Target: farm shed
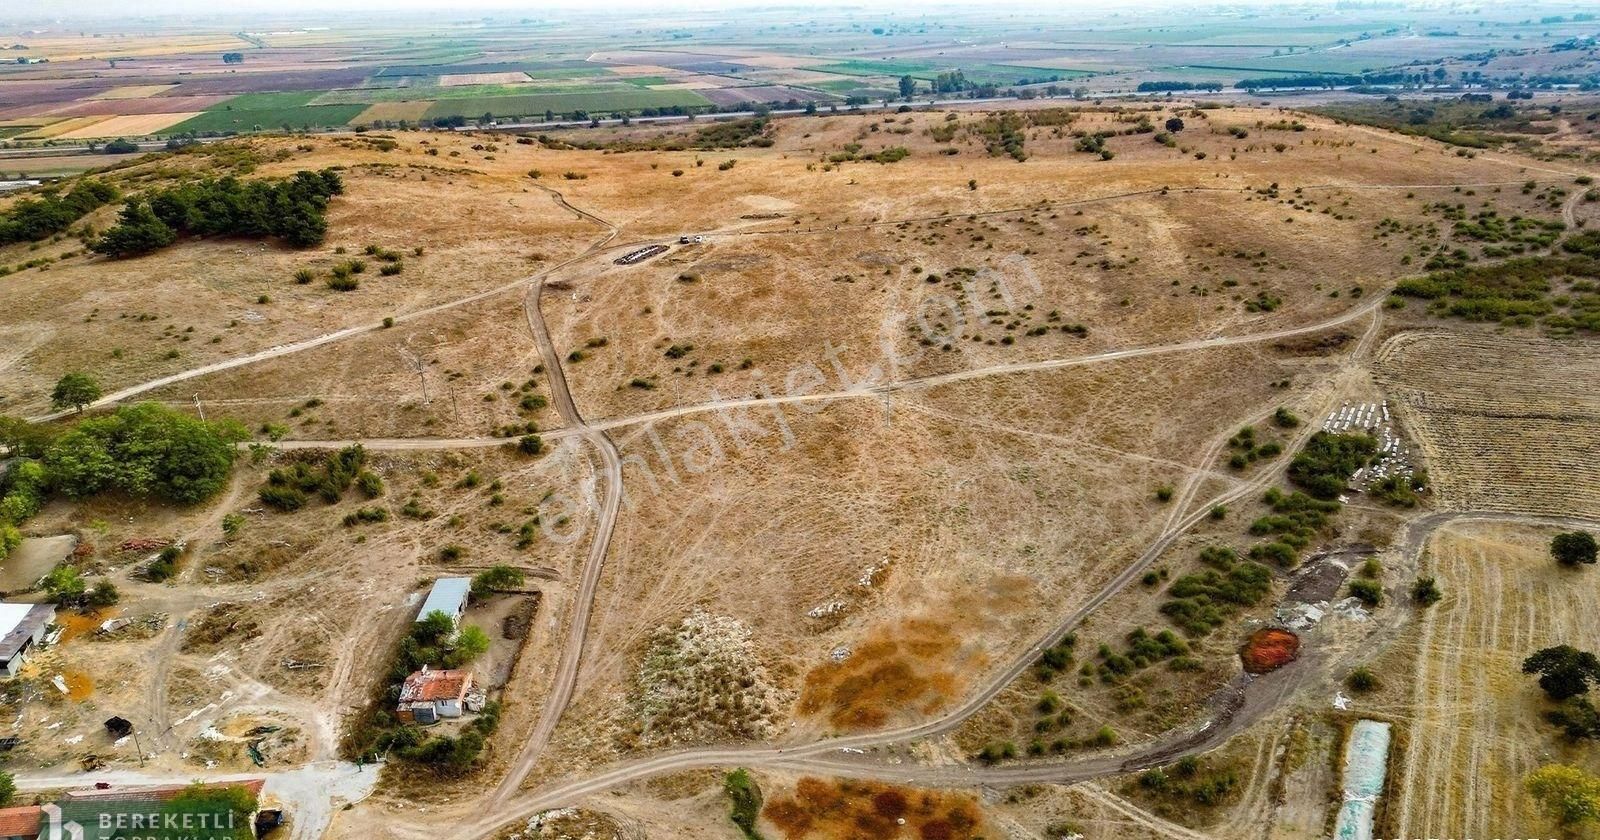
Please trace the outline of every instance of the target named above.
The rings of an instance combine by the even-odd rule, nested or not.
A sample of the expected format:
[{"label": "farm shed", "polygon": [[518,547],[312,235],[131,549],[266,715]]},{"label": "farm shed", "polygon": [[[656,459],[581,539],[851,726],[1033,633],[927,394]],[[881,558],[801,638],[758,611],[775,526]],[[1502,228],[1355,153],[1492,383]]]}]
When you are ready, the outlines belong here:
[{"label": "farm shed", "polygon": [[43,642],[47,626],[55,619],[55,607],[47,604],[0,603],[0,677],[9,678],[16,677],[33,647]]},{"label": "farm shed", "polygon": [[432,724],[443,718],[459,718],[463,713],[467,696],[473,686],[473,674],[465,670],[432,670],[426,666],[409,676],[402,685],[396,716],[407,723]]},{"label": "farm shed", "polygon": [[420,622],[434,612],[442,612],[449,616],[453,624],[458,625],[465,609],[471,585],[471,579],[464,577],[449,577],[437,579],[418,613],[416,620]]}]

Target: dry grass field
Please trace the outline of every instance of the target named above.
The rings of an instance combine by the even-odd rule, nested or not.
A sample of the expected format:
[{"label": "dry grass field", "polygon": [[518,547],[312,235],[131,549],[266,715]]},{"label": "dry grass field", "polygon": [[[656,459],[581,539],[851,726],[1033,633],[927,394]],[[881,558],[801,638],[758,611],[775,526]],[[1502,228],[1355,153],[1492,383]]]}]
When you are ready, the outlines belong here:
[{"label": "dry grass field", "polygon": [[110,137],[135,138],[157,134],[170,127],[198,115],[199,112],[164,113],[127,115],[99,119],[87,125],[77,125],[76,119],[64,123],[75,125],[70,131],[53,134],[56,138],[65,140],[90,139]]},{"label": "dry grass field", "polygon": [[1406,332],[1387,343],[1378,357],[1377,372],[1422,444],[1440,500],[1448,507],[1592,516],[1600,507],[1600,463],[1593,454],[1600,449],[1600,356],[1593,344],[1576,340],[1557,341],[1526,334],[1476,332],[1468,333]]},{"label": "dry grass field", "polygon": [[1583,572],[1561,568],[1549,558],[1550,529],[1467,523],[1450,526],[1434,538],[1426,571],[1437,576],[1446,597],[1421,618],[1413,638],[1417,647],[1415,673],[1396,681],[1409,696],[1382,712],[1406,719],[1408,748],[1391,770],[1397,780],[1386,820],[1394,836],[1486,836],[1513,827],[1530,836],[1565,836],[1562,828],[1549,822],[1522,789],[1522,781],[1533,769],[1554,762],[1600,768],[1590,750],[1564,742],[1558,731],[1540,717],[1547,704],[1534,679],[1519,673],[1521,660],[1539,648],[1563,643],[1590,651],[1600,644],[1591,616],[1600,605]]},{"label": "dry grass field", "polygon": [[[85,233],[0,250],[0,286],[0,411],[40,415],[63,372],[91,371],[108,392],[177,376],[137,396],[242,422],[264,446],[245,453],[227,495],[191,511],[111,499],[55,504],[26,524],[31,535],[73,532],[94,543],[84,562],[124,585],[123,616],[165,615],[145,637],[71,638],[44,672],[72,669],[76,697],[25,704],[21,726],[36,734],[70,710],[62,735],[92,733],[94,708],[132,708],[164,732],[155,766],[181,772],[206,759],[243,770],[238,733],[282,720],[281,763],[332,756],[341,717],[367,700],[427,581],[506,562],[528,571],[539,602],[526,638],[494,637],[488,662],[507,713],[475,774],[434,784],[395,783],[338,820],[342,837],[412,837],[418,826],[480,820],[483,796],[513,770],[570,653],[576,686],[524,790],[672,749],[809,744],[923,722],[990,688],[1045,630],[1091,602],[1075,667],[1139,628],[1166,629],[1163,581],[1198,570],[1203,545],[1250,546],[1249,527],[1293,451],[1338,404],[1390,399],[1432,476],[1428,506],[1591,515],[1600,505],[1595,459],[1600,359],[1585,342],[1431,321],[1416,308],[1385,310],[1386,291],[1440,245],[1458,246],[1434,201],[1557,219],[1571,179],[1505,154],[1463,157],[1438,144],[1268,108],[1195,109],[1161,102],[1060,112],[1035,102],[1006,117],[975,109],[774,119],[761,146],[686,151],[709,125],[582,130],[541,140],[467,131],[259,138],[142,159],[102,173],[130,193],[198,174],[261,177],[339,166],[348,191],[330,202],[328,240],[306,251],[245,239],[186,240],[139,259],[112,261],[84,250]],[[1506,792],[1545,743],[1532,736],[1490,761],[1487,720],[1539,728],[1522,684],[1495,675],[1519,643],[1574,629],[1579,610],[1536,616],[1532,606],[1564,591],[1538,550],[1543,533],[1458,526],[1434,542],[1428,560],[1447,596],[1414,630],[1418,691],[1372,712],[1414,721],[1401,771],[1418,792],[1397,831],[1478,831],[1527,814],[1512,794],[1443,783],[1481,767]],[[1276,804],[1274,768],[1312,766],[1288,783],[1311,791],[1333,773],[1291,749],[1293,739],[1338,740],[1321,717],[1309,737],[1279,716],[1209,757],[1239,770],[1241,786],[1200,820],[1107,783],[972,797],[790,770],[766,776],[768,837],[1037,837],[1071,823],[1094,837],[1201,837],[1184,823],[1241,832]],[[1190,650],[1194,661],[1109,686],[1073,670],[1053,684],[1076,713],[1074,758],[1093,757],[1101,725],[1127,750],[1155,744],[1202,715],[1205,697],[1237,674],[1237,641],[1275,606],[1288,578],[1275,573],[1269,595]],[[734,837],[717,775],[701,767],[591,798],[573,825],[600,835]],[[256,495],[269,471],[359,440],[384,494],[275,514]],[[893,755],[963,761],[991,738],[1026,738],[1043,683],[1025,675],[947,737]],[[1367,542],[1380,552],[1414,510],[1359,497],[1308,549]],[[189,537],[185,573],[169,585],[139,581],[126,539]],[[1283,460],[1230,467],[1228,440],[1249,423]],[[1523,614],[1484,612],[1482,592],[1539,592]],[[1150,581],[1122,574],[1188,517],[1198,522],[1153,557]],[[68,762],[85,748],[41,740],[25,757],[41,766]],[[476,606],[469,618],[499,626],[532,592]],[[333,291],[325,278],[349,259],[366,259],[357,290]],[[988,151],[991,133],[1016,129],[1027,160]],[[609,530],[610,448],[621,462],[620,512]],[[566,648],[594,574],[598,581],[580,645]],[[1107,131],[1105,155],[1080,150],[1072,130]],[[384,276],[367,246],[397,252],[404,269]],[[632,266],[615,259],[655,242],[669,250]],[[544,452],[519,454],[513,441],[537,427]],[[1186,122],[1168,146],[1153,137],[1174,114]],[[1233,489],[1226,516],[1204,519],[1212,498]],[[1321,812],[1309,806],[1284,818],[1310,830]],[[116,213],[107,206],[85,220],[104,231]],[[231,540],[220,529],[227,513],[245,517]],[[1312,676],[1319,706],[1336,676]],[[119,683],[117,662],[150,666]],[[1393,599],[1410,582],[1378,574]],[[1272,425],[1280,406],[1303,422]]]}]

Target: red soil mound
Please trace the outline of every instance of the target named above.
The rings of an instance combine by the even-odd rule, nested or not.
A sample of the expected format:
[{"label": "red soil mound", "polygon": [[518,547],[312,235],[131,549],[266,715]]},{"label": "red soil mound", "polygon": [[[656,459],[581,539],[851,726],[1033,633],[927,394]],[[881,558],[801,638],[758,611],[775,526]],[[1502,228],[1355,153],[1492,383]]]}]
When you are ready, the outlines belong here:
[{"label": "red soil mound", "polygon": [[1296,658],[1300,644],[1299,638],[1292,632],[1277,628],[1266,628],[1255,632],[1249,638],[1241,652],[1244,669],[1251,674],[1263,674],[1275,670],[1292,661]]}]

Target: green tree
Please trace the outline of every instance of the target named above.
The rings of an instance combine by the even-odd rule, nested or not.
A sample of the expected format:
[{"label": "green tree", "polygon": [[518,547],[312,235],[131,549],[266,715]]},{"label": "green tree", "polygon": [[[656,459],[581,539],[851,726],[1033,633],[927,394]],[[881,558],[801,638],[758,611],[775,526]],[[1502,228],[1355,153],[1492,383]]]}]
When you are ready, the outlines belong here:
[{"label": "green tree", "polygon": [[1525,782],[1526,789],[1540,804],[1545,813],[1563,825],[1574,826],[1600,819],[1600,778],[1576,766],[1552,764],[1540,768],[1529,775]]},{"label": "green tree", "polygon": [[1185,127],[1185,122],[1180,118],[1175,116],[1165,121],[1165,127],[1168,132],[1175,133],[1181,132]]},{"label": "green tree", "polygon": [[74,606],[83,603],[87,590],[87,583],[78,570],[74,567],[63,564],[52,569],[42,580],[42,587],[51,600],[62,606]]},{"label": "green tree", "polygon": [[473,576],[471,591],[473,597],[482,597],[493,592],[520,588],[525,583],[525,574],[521,569],[505,564],[497,564]]},{"label": "green tree", "polygon": [[910,102],[915,93],[916,87],[916,81],[910,74],[901,76],[898,83],[900,97]]},{"label": "green tree", "polygon": [[1521,669],[1524,674],[1539,674],[1539,685],[1551,700],[1561,701],[1587,692],[1591,683],[1600,680],[1600,661],[1594,654],[1576,649],[1568,645],[1559,645],[1539,650],[1525,659]]},{"label": "green tree", "polygon": [[80,414],[85,407],[100,399],[102,392],[95,380],[87,374],[79,372],[71,372],[62,376],[56,384],[52,393],[52,406],[57,409],[73,408]]},{"label": "green tree", "polygon": [[1588,532],[1579,531],[1559,534],[1552,539],[1550,550],[1553,558],[1563,565],[1571,567],[1583,564],[1595,564],[1597,560],[1597,542],[1594,536]]},{"label": "green tree", "polygon": [[210,424],[159,404],[147,403],[119,408],[114,414],[86,419],[54,441],[45,453],[44,464],[57,489],[69,496],[80,497],[114,489],[135,496],[153,496],[182,504],[192,504],[210,497],[225,487],[236,452],[234,444],[249,435],[235,424]]},{"label": "green tree", "polygon": [[12,774],[4,770],[0,770],[0,807],[5,807],[10,805],[14,800],[17,790],[14,778]]},{"label": "green tree", "polygon": [[130,201],[123,207],[117,225],[106,232],[91,247],[96,252],[118,258],[136,256],[157,250],[173,243],[176,239],[176,232],[156,216],[148,204],[140,201]]},{"label": "green tree", "polygon": [[490,641],[485,631],[475,625],[467,625],[462,627],[455,640],[451,658],[451,667],[460,667],[471,663],[486,653],[490,645]]},{"label": "green tree", "polygon": [[39,458],[54,436],[54,431],[50,425],[32,423],[17,417],[0,416],[0,446],[12,450],[12,454],[20,455],[30,458]]}]

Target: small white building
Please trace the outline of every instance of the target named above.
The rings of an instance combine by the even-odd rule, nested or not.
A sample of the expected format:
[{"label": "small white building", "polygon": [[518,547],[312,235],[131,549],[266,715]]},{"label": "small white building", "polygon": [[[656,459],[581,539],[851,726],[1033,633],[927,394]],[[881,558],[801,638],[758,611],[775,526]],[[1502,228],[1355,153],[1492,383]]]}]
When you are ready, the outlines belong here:
[{"label": "small white building", "polygon": [[0,603],[0,678],[12,678],[17,676],[33,648],[43,642],[48,625],[55,619],[55,606],[48,604]]},{"label": "small white building", "polygon": [[471,587],[471,579],[466,577],[446,577],[435,581],[416,618],[419,623],[434,612],[442,612],[451,618],[452,624],[459,627],[460,620],[464,613]]}]

